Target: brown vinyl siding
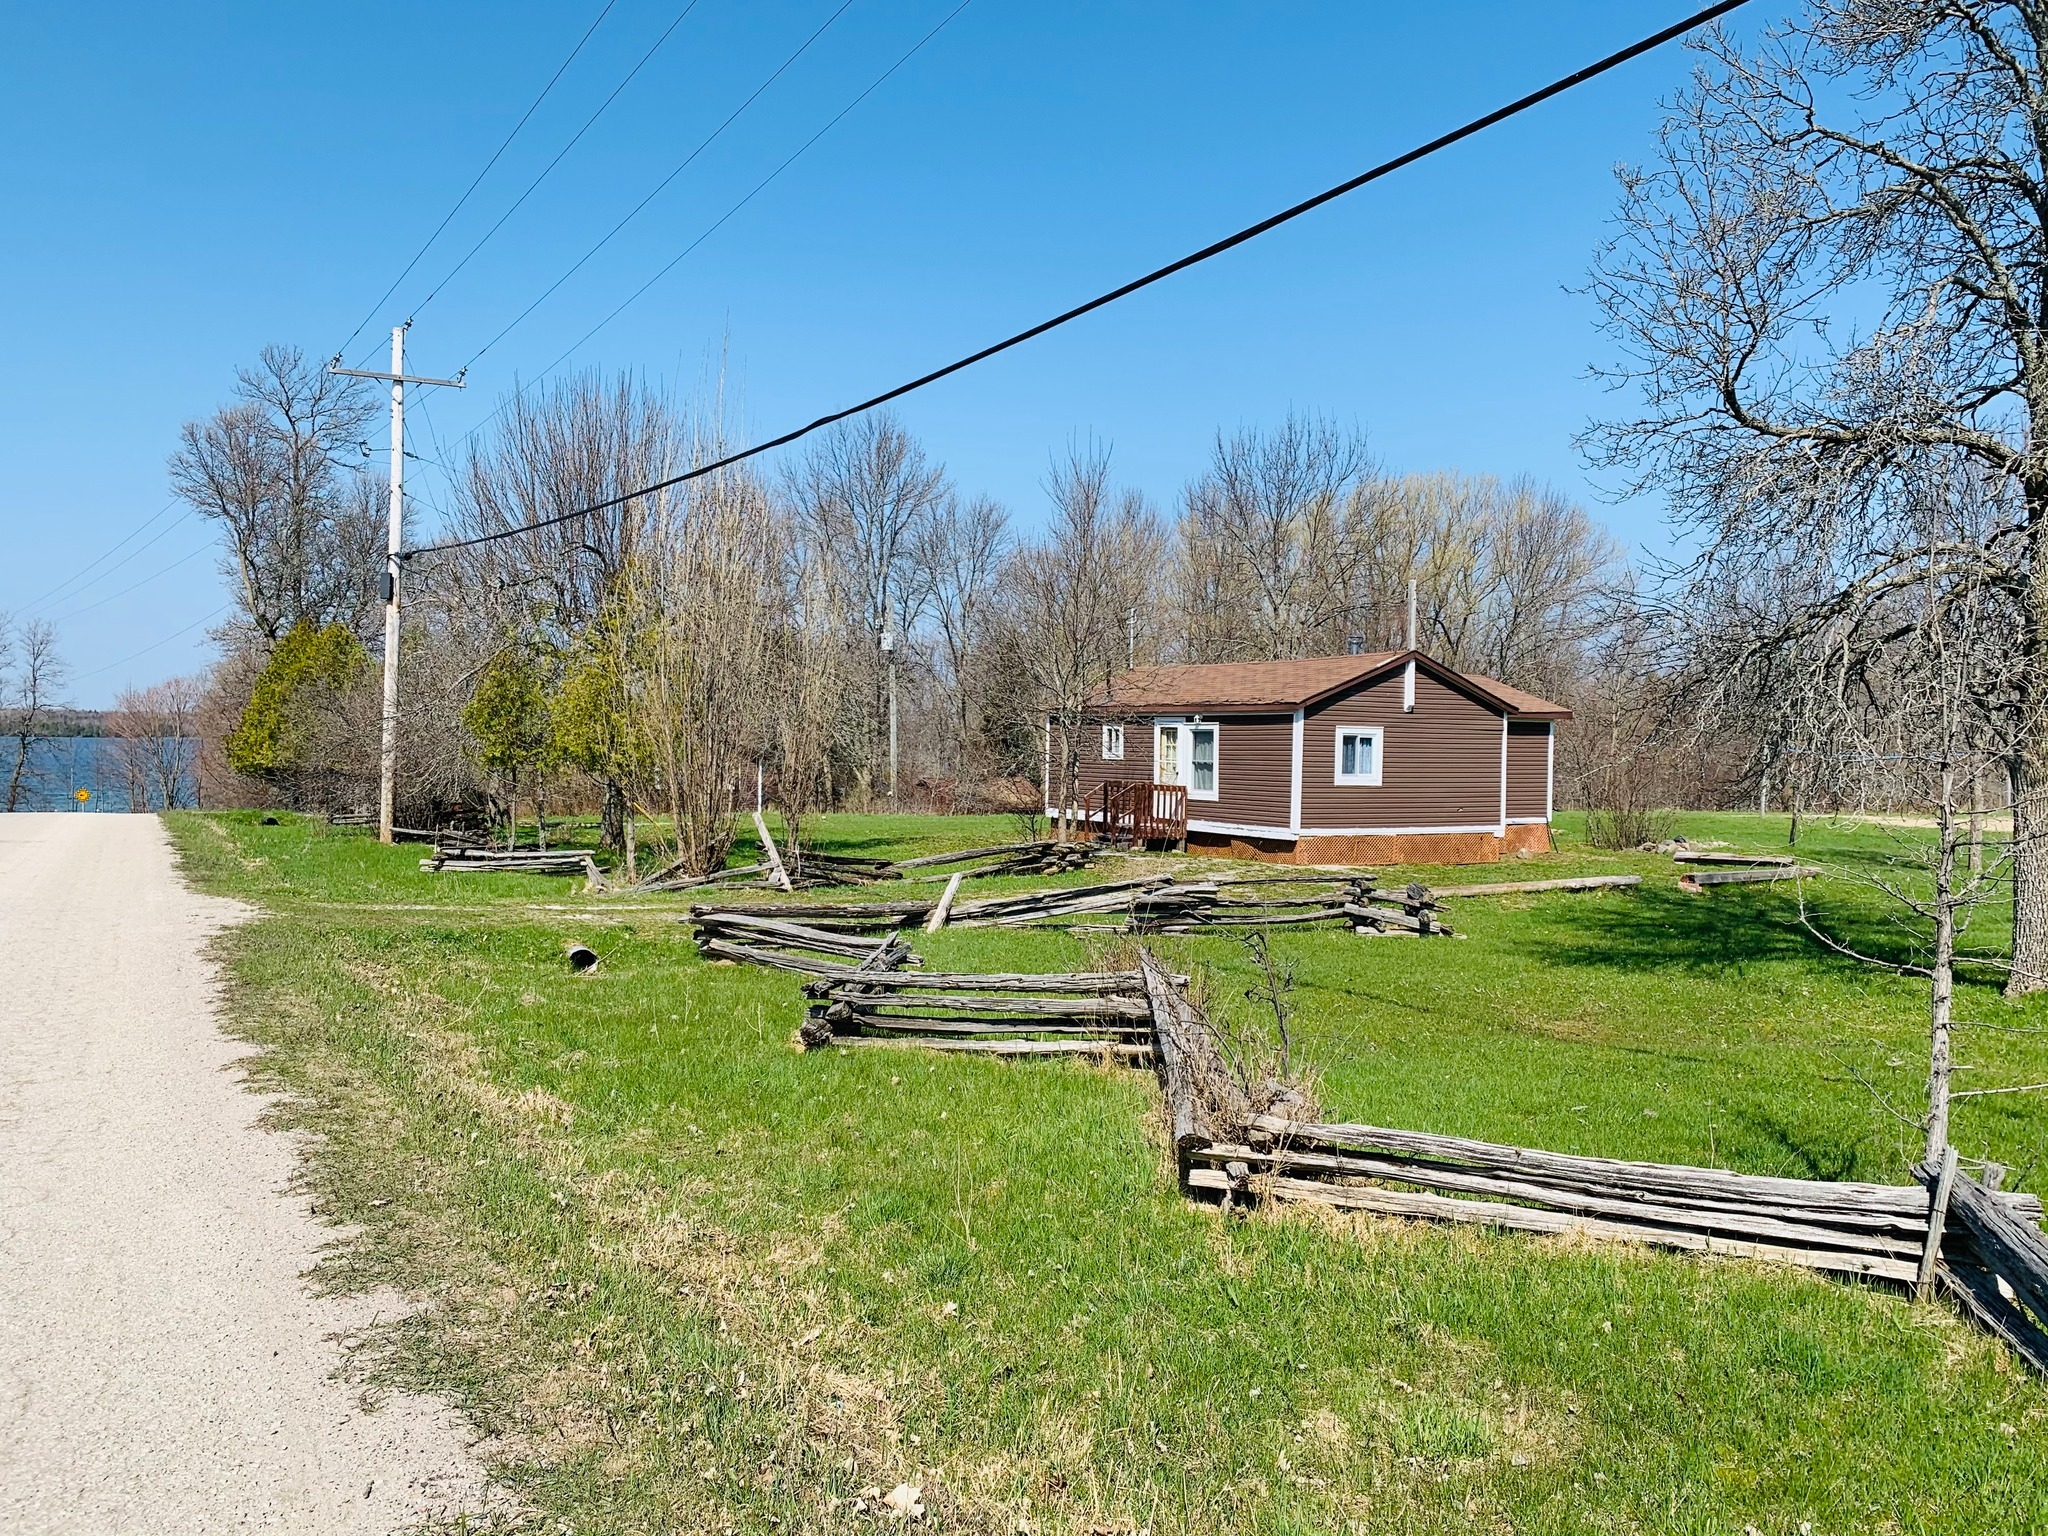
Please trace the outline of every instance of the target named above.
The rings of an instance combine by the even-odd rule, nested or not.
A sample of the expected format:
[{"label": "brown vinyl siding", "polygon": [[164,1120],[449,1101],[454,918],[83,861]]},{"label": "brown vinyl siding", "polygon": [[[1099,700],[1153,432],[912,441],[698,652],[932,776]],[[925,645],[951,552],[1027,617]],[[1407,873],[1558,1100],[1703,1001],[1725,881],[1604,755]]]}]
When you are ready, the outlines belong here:
[{"label": "brown vinyl siding", "polygon": [[[1153,774],[1153,724],[1150,716],[1119,721],[1125,726],[1125,754],[1122,759],[1105,761],[1100,754],[1103,719],[1092,717],[1082,731],[1079,775],[1084,809],[1097,800],[1096,792],[1104,781],[1150,782]],[[1059,732],[1056,725],[1053,730],[1054,758],[1050,804],[1057,805],[1059,790]]]},{"label": "brown vinyl siding", "polygon": [[1550,721],[1509,720],[1508,732],[1507,813],[1511,819],[1547,816]]},{"label": "brown vinyl siding", "polygon": [[[1208,714],[1201,722],[1217,726],[1217,799],[1188,798],[1190,819],[1286,827],[1291,789],[1292,716],[1223,716]],[[1149,715],[1125,720],[1125,756],[1120,760],[1105,760],[1100,756],[1102,719],[1090,720],[1081,741],[1080,780],[1084,800],[1091,804],[1104,781],[1152,782],[1154,773],[1154,729],[1159,717]],[[1055,728],[1054,802],[1058,793],[1058,732]]]},{"label": "brown vinyl siding", "polygon": [[1189,820],[1286,828],[1289,819],[1292,765],[1292,714],[1259,716],[1205,716],[1205,722],[1217,725],[1218,798],[1212,801],[1188,795]]},{"label": "brown vinyl siding", "polygon": [[[1308,709],[1304,732],[1302,818],[1303,828],[1405,828],[1498,825],[1500,819],[1502,715],[1418,671],[1413,713],[1402,710],[1403,678],[1398,670],[1355,691]],[[1384,730],[1381,786],[1335,785],[1335,731],[1339,725],[1377,725]]]}]

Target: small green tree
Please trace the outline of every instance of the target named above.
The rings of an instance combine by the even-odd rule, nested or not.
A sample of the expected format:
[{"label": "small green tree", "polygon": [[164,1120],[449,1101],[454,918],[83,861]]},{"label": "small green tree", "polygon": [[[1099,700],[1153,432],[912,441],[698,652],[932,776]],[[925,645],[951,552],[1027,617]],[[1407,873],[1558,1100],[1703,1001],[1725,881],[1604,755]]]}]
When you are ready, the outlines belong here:
[{"label": "small green tree", "polygon": [[350,630],[339,622],[320,627],[302,619],[279,640],[257,678],[241,717],[224,742],[228,764],[238,774],[272,784],[284,783],[306,767],[309,712],[324,698],[333,701],[356,685],[367,673],[370,658]]},{"label": "small green tree", "polygon": [[516,844],[518,787],[522,774],[528,777],[533,787],[539,844],[545,848],[545,783],[558,753],[554,718],[549,706],[543,660],[524,645],[508,646],[485,667],[463,712],[463,723],[476,742],[478,763],[486,770],[500,775],[506,783],[511,842]]},{"label": "small green tree", "polygon": [[604,787],[603,843],[623,855],[629,877],[635,872],[631,802],[628,788],[644,755],[644,743],[634,724],[630,685],[615,622],[603,616],[584,630],[568,660],[552,704],[557,749],[562,761],[581,769]]}]

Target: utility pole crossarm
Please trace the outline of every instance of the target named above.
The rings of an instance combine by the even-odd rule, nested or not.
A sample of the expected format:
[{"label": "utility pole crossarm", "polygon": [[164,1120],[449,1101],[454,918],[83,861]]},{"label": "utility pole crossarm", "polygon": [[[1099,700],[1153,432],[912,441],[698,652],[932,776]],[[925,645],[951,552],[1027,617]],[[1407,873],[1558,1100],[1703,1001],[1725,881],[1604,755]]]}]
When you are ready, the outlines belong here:
[{"label": "utility pole crossarm", "polygon": [[466,388],[463,378],[446,379],[406,375],[398,373],[346,368],[331,364],[327,372],[333,375],[351,377],[405,384]]}]

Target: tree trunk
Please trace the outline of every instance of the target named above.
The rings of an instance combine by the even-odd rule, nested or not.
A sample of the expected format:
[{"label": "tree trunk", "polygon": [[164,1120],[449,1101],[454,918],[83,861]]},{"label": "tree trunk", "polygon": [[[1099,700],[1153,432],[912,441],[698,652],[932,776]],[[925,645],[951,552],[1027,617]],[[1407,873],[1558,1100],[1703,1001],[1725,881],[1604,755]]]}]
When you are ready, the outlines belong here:
[{"label": "tree trunk", "polygon": [[2025,995],[2048,988],[2048,760],[2048,752],[2029,751],[2013,767],[2012,841],[2011,846],[2013,873],[2012,966],[2005,989],[2007,996]]},{"label": "tree trunk", "polygon": [[1936,920],[1930,994],[1930,1058],[1926,1136],[1926,1162],[1931,1166],[1938,1166],[1948,1143],[1952,1066],[1951,1025],[1955,923],[1954,889],[1956,841],[1952,796],[1946,788],[1939,813],[1935,900]]},{"label": "tree trunk", "polygon": [[601,819],[601,840],[606,848],[615,852],[623,852],[626,845],[626,829],[627,813],[624,789],[616,780],[608,779],[605,783],[605,788]]},{"label": "tree trunk", "polygon": [[17,751],[7,790],[6,811],[13,814],[18,808],[18,804],[25,781],[31,740],[25,729],[23,734],[17,737]]},{"label": "tree trunk", "polygon": [[635,833],[635,820],[630,802],[623,805],[622,837],[626,877],[629,884],[637,880]]},{"label": "tree trunk", "polygon": [[2048,485],[2032,480],[2025,486],[2031,536],[2025,618],[2022,712],[2017,749],[2009,768],[2012,780],[2011,855],[2013,869],[2012,962],[2005,989],[2006,996],[2025,995],[2048,988]]}]

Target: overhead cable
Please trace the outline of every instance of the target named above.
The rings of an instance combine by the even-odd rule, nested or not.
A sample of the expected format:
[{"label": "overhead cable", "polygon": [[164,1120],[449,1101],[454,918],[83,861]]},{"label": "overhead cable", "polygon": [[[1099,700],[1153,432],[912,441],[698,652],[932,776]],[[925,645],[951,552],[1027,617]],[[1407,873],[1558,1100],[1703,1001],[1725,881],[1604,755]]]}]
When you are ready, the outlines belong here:
[{"label": "overhead cable", "polygon": [[[61,594],[72,595],[82,589],[78,584],[92,572],[166,515],[181,504],[178,499],[173,498],[124,537],[76,572],[22,607],[22,611],[32,611]],[[145,549],[185,520],[181,518],[161,531],[144,545]],[[105,578],[106,572],[83,585],[89,586]]]},{"label": "overhead cable", "polygon": [[158,640],[129,655],[95,669],[73,675],[73,681],[81,681],[95,677],[119,667],[161,648],[224,615],[235,605],[230,601],[193,623]]},{"label": "overhead cable", "polygon": [[606,0],[604,6],[542,89],[458,199],[398,275],[336,351],[336,357],[346,351],[443,233],[541,105],[618,1]]},{"label": "overhead cable", "polygon": [[603,236],[462,365],[463,373],[469,369],[596,255],[689,167],[854,4],[855,0],[845,0],[707,136]]},{"label": "overhead cable", "polygon": [[208,543],[116,592],[54,617],[49,622],[62,623],[85,613],[92,612],[153,582],[203,555],[214,552],[218,546],[212,543]]},{"label": "overhead cable", "polygon": [[599,333],[743,209],[944,30],[974,1],[963,0],[958,4],[822,126],[640,286],[549,363],[538,375],[515,388],[493,411],[455,441],[460,448]]},{"label": "overhead cable", "polygon": [[706,476],[794,442],[821,429],[903,397],[1069,323],[1187,269],[1229,251],[1345,195],[1490,128],[1742,7],[1749,0],[1723,0],[1524,96],[1228,236],[991,345],[860,402],[825,415],[782,434],[684,472],[594,504],[546,518],[489,533],[417,547],[400,553],[406,558],[497,542],[600,513],[653,493]]},{"label": "overhead cable", "polygon": [[552,172],[661,48],[672,34],[696,7],[700,0],[688,0],[682,9],[599,106],[514,201],[411,311],[416,316],[463,270]]}]

